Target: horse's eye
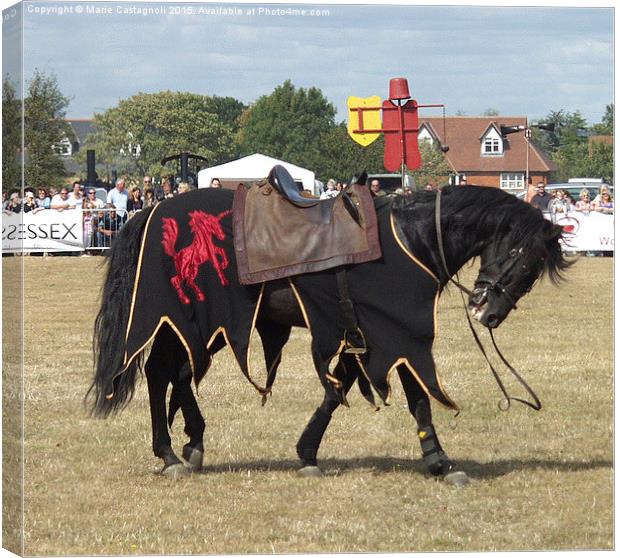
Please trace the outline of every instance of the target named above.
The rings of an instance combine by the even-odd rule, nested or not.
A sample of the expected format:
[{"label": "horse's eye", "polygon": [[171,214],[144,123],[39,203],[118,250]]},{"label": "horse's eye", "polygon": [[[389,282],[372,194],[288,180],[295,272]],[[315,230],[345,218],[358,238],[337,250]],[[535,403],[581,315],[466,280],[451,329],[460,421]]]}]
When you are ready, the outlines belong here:
[{"label": "horse's eye", "polygon": [[523,265],[522,268],[524,271],[527,271],[528,269],[527,265]]}]

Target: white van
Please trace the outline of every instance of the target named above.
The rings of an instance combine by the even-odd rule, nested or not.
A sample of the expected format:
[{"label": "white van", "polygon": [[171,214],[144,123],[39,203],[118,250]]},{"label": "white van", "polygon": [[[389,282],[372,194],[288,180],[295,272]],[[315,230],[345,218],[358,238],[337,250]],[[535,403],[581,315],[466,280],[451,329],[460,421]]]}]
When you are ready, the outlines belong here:
[{"label": "white van", "polygon": [[568,183],[582,184],[587,187],[592,186],[597,186],[599,187],[605,184],[604,179],[602,178],[569,178]]}]

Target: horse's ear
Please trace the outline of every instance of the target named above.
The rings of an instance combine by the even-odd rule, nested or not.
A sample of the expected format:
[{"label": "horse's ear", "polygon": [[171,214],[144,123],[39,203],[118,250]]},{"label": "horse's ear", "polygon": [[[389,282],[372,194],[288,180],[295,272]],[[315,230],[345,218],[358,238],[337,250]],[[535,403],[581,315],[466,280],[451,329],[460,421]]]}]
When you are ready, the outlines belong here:
[{"label": "horse's ear", "polygon": [[354,175],[351,180],[350,184],[352,184],[365,185],[368,177],[366,170],[364,170],[358,175]]}]

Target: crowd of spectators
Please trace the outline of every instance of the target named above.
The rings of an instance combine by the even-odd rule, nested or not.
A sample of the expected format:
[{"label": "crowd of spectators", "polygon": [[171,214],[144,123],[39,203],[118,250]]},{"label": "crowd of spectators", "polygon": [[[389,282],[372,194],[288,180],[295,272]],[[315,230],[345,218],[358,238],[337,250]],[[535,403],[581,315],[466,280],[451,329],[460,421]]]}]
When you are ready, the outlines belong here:
[{"label": "crowd of spectators", "polygon": [[46,210],[64,211],[73,210],[81,210],[83,219],[84,245],[86,249],[98,252],[109,246],[125,222],[137,212],[154,206],[164,200],[191,190],[195,187],[185,182],[179,183],[175,191],[169,179],[164,179],[158,189],[154,188],[152,178],[145,175],[142,189],[138,186],[131,187],[128,193],[125,179],[121,178],[107,192],[105,201],[98,196],[97,188],[86,186],[76,180],[69,186],[64,186],[60,188],[52,187],[25,188],[23,200],[18,191],[3,192],[2,208],[5,213],[36,212]]},{"label": "crowd of spectators", "polygon": [[544,182],[537,183],[535,194],[529,202],[543,211],[547,211],[553,214],[565,214],[575,211],[584,213],[588,213],[592,211],[608,214],[614,214],[614,202],[608,187],[604,185],[600,187],[599,192],[595,198],[591,200],[590,192],[587,188],[583,188],[580,192],[579,198],[576,202],[567,190],[559,189],[553,195],[547,192]]},{"label": "crowd of spectators", "polygon": [[[125,222],[137,212],[147,208],[153,207],[162,201],[192,190],[195,186],[186,182],[179,183],[175,189],[170,179],[163,179],[159,188],[154,188],[152,177],[144,176],[142,189],[136,185],[127,190],[125,178],[118,179],[113,187],[108,190],[105,203],[97,194],[97,189],[90,186],[86,187],[79,181],[74,181],[71,185],[60,188],[52,187],[25,188],[23,200],[18,191],[3,192],[2,208],[5,213],[36,212],[47,210],[65,211],[78,209],[82,211],[85,248],[90,249],[99,249],[108,247]],[[580,192],[579,199],[574,201],[567,190],[558,190],[553,195],[547,192],[544,183],[540,182],[537,186],[535,195],[531,198],[530,203],[541,210],[556,214],[566,214],[574,211],[587,213],[593,211],[609,214],[614,213],[614,202],[608,187],[603,185],[596,197],[592,201],[589,190],[585,188]],[[346,183],[339,182],[330,178],[319,198],[324,199],[335,197],[346,187]],[[369,185],[372,196],[385,196],[379,180],[374,178]],[[214,177],[208,187],[222,188],[221,180]],[[412,193],[409,188],[399,189],[394,193],[406,195]],[[432,184],[427,184],[424,190],[434,190]]]}]

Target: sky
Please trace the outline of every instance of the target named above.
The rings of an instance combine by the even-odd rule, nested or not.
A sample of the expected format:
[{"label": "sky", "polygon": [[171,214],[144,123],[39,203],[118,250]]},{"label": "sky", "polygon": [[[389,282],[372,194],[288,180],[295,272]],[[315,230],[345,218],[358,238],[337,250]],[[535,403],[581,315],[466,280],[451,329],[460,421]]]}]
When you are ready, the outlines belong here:
[{"label": "sky", "polygon": [[[338,110],[337,120],[347,120],[347,96],[387,96],[390,77],[407,77],[412,97],[422,104],[445,103],[447,114],[479,115],[492,108],[504,116],[527,116],[532,122],[554,111],[580,111],[590,125],[600,121],[606,106],[614,101],[614,13],[612,7],[505,7],[477,6],[301,4],[120,2],[24,2],[21,13],[3,1],[3,75],[20,75],[19,30],[23,22],[23,74],[27,82],[35,68],[56,74],[61,91],[72,99],[66,115],[71,118],[88,118],[139,92],[174,90],[233,97],[249,104],[290,78],[296,87],[319,87]],[[429,116],[441,115],[429,109],[422,114]],[[105,13],[90,13],[94,7]]]}]

